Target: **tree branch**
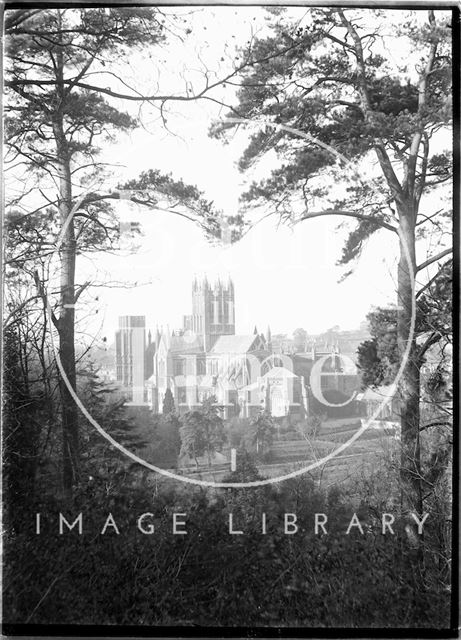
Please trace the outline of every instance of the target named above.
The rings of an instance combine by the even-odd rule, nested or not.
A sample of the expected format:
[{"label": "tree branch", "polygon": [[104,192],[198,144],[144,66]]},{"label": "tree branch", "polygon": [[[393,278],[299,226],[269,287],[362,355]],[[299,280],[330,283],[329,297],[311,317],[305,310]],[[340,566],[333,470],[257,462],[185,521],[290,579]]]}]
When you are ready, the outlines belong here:
[{"label": "tree branch", "polygon": [[76,303],[78,299],[85,289],[91,284],[89,280],[81,285],[75,293],[74,298],[74,303]]},{"label": "tree branch", "polygon": [[438,272],[416,293],[416,298],[417,298],[423,294],[434,282],[446,268],[451,263],[451,259],[441,266]]},{"label": "tree branch", "polygon": [[[413,135],[409,155],[407,162],[407,175],[404,186],[404,190],[411,198],[415,198],[415,182],[416,166],[419,149],[423,135],[422,124]],[[428,77],[433,68],[438,45],[437,41],[432,41],[428,57],[424,71],[420,75],[418,86],[418,116],[421,118],[427,99],[427,83]],[[432,28],[435,26],[435,19],[433,10],[429,10],[429,22]],[[420,193],[416,196],[418,203],[425,184],[422,182],[419,186]]]},{"label": "tree branch", "polygon": [[42,9],[28,10],[21,9],[10,13],[11,12],[7,13],[5,17],[4,24],[5,33],[18,26],[27,20],[34,15],[42,11]]},{"label": "tree branch", "polygon": [[451,253],[452,253],[453,249],[451,246],[450,248],[446,249],[438,254],[430,258],[416,267],[416,272],[420,271],[429,266],[435,262],[436,262],[445,256]]},{"label": "tree branch", "polygon": [[[108,95],[112,97],[134,101],[154,102],[181,101],[193,101],[202,98],[206,98],[206,93],[215,88],[218,87],[237,75],[245,68],[254,66],[268,61],[288,52],[299,45],[299,41],[280,51],[277,51],[257,60],[246,60],[223,78],[211,83],[206,82],[205,87],[200,91],[193,95],[183,95],[179,96],[171,95],[154,95],[150,96],[134,95],[120,93],[106,87],[102,87],[89,84],[85,82],[76,81],[76,77],[62,80],[62,84],[76,86],[91,91]],[[56,80],[47,80],[38,78],[28,79],[17,79],[4,81],[4,85],[20,92],[24,90],[19,88],[28,85],[36,86],[49,85],[56,85]],[[32,99],[26,93],[26,99]]]},{"label": "tree branch", "polygon": [[338,209],[328,210],[316,212],[309,212],[303,215],[299,220],[299,222],[309,219],[324,216],[329,216],[336,215],[356,218],[361,220],[365,220],[373,222],[382,227],[395,233],[397,233],[397,229],[390,224],[378,218],[369,215],[363,214],[357,211],[350,211]]},{"label": "tree branch", "polygon": [[452,423],[451,423],[447,421],[434,421],[420,427],[420,431],[424,430],[431,427],[440,426],[452,426]]},{"label": "tree branch", "polygon": [[[48,305],[46,293],[44,290],[37,270],[34,270],[34,279],[37,289],[39,296],[42,298],[45,309]],[[60,330],[60,326],[59,319],[55,316],[54,312],[50,309],[52,321],[58,331]]]},{"label": "tree branch", "polygon": [[419,348],[418,346],[418,358],[421,362],[424,355],[428,350],[432,346],[438,342],[441,338],[441,334],[438,332],[432,332],[431,334]]}]

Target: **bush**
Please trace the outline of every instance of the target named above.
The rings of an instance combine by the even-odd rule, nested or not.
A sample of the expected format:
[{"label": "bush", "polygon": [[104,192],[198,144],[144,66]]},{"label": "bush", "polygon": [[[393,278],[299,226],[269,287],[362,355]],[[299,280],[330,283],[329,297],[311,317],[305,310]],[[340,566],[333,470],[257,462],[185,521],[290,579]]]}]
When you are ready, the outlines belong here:
[{"label": "bush", "polygon": [[[427,526],[422,558],[415,555],[396,522],[396,535],[382,535],[376,510],[386,503],[378,501],[372,508],[360,500],[359,486],[332,488],[327,495],[306,478],[296,478],[280,485],[213,491],[194,488],[178,491],[174,484],[163,483],[154,502],[148,483],[135,483],[123,475],[82,485],[72,502],[62,502],[48,495],[34,504],[34,511],[43,513],[43,535],[33,534],[33,517],[23,531],[6,537],[4,622],[89,624],[332,627],[447,627],[449,623],[449,594],[444,571],[438,564],[436,522]],[[55,520],[60,510],[70,520],[82,511],[84,519],[84,533],[68,532],[60,537]],[[238,473],[241,480],[260,477],[250,456],[240,453]],[[136,529],[136,517],[145,512],[152,512],[156,531],[145,536]],[[172,535],[172,511],[187,513],[187,535]],[[328,534],[314,535],[313,513],[328,513]],[[283,526],[284,513],[297,513],[298,534],[284,535]],[[109,510],[120,527],[120,536],[109,530],[105,537],[98,534]],[[344,533],[354,511],[364,524],[365,533]],[[233,514],[235,530],[243,530],[243,535],[230,535],[228,529],[229,512]],[[262,513],[266,514],[267,534],[261,532]]]}]

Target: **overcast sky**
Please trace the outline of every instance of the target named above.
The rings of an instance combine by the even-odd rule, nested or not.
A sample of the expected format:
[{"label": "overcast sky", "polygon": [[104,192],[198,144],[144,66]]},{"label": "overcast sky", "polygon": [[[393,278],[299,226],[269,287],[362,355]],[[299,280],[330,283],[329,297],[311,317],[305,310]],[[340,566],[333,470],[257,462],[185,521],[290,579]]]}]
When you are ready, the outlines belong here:
[{"label": "overcast sky", "polygon": [[[86,298],[89,309],[98,310],[97,318],[85,321],[84,327],[112,341],[119,314],[146,315],[148,326],[154,329],[157,324],[171,329],[181,327],[183,315],[191,312],[191,286],[194,275],[231,277],[235,285],[237,333],[252,332],[255,324],[264,332],[269,323],[273,332],[291,333],[299,326],[314,334],[337,324],[345,329],[357,327],[372,307],[395,302],[397,239],[387,231],[379,232],[369,243],[352,276],[338,284],[344,269],[336,266],[346,232],[337,228],[345,219],[335,218],[310,220],[293,229],[277,225],[277,219],[269,219],[258,225],[237,245],[221,247],[211,245],[191,222],[169,214],[120,203],[117,210],[122,219],[140,222],[144,233],[137,251],[130,256],[94,255],[89,258],[79,256],[78,276],[83,282],[89,275],[102,282],[106,280],[124,282],[124,288],[95,289]],[[115,172],[122,178],[135,177],[140,171],[155,168],[197,185],[229,216],[238,212],[238,198],[252,176],[239,174],[236,163],[250,133],[243,130],[227,145],[208,137],[209,124],[226,113],[212,102],[201,102],[172,107],[167,116],[168,132],[162,125],[154,108],[144,107],[141,113],[143,126],[104,149],[103,159],[118,165]],[[158,84],[181,92],[188,78],[199,88],[204,79],[199,71],[183,76],[183,69],[200,69],[202,63],[223,73],[230,67],[236,44],[244,44],[256,29],[265,29],[264,11],[250,7],[197,8],[187,19],[193,30],[183,43],[174,39],[153,61],[149,56],[134,54],[131,59],[132,80],[144,89]],[[389,54],[396,63],[408,58],[408,49],[399,49],[397,40],[387,40]],[[305,7],[289,11],[301,19],[306,13]],[[228,86],[226,97],[231,102],[234,89]],[[268,165],[259,169],[263,176]]]}]

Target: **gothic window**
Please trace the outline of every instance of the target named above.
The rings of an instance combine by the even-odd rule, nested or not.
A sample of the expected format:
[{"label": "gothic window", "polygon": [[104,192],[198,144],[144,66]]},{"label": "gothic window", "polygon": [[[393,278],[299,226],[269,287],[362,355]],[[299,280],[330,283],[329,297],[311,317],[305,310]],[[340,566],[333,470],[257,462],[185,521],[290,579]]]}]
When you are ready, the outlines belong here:
[{"label": "gothic window", "polygon": [[293,402],[296,403],[300,404],[302,400],[301,397],[301,390],[299,386],[298,385],[294,385],[296,386],[293,386]]},{"label": "gothic window", "polygon": [[179,359],[174,361],[174,375],[183,375],[184,373],[184,364],[185,364],[183,359]]}]

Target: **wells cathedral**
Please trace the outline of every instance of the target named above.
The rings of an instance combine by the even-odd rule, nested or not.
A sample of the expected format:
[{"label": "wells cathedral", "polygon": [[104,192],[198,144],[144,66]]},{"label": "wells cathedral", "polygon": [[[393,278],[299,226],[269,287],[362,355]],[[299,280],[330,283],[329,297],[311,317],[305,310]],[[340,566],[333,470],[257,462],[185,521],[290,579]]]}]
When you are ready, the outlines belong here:
[{"label": "wells cathedral", "polygon": [[339,394],[347,395],[357,387],[357,376],[351,370],[350,375],[335,375],[338,345],[324,345],[320,350],[315,344],[307,345],[301,352],[291,353],[283,345],[273,343],[270,328],[263,334],[254,329],[253,333],[239,335],[235,333],[235,297],[233,281],[210,283],[205,277],[202,281],[194,280],[192,288],[192,314],[184,316],[182,329],[173,331],[156,330],[154,337],[146,332],[144,316],[124,316],[119,318],[119,329],[116,335],[116,377],[128,400],[135,405],[148,405],[153,412],[161,413],[165,392],[169,388],[172,392],[177,410],[181,414],[200,406],[204,398],[214,395],[224,418],[241,417],[252,417],[265,407],[275,417],[301,418],[308,414],[313,400],[309,391],[309,376],[316,361],[327,356],[329,361],[321,374],[323,387],[333,387]]}]

